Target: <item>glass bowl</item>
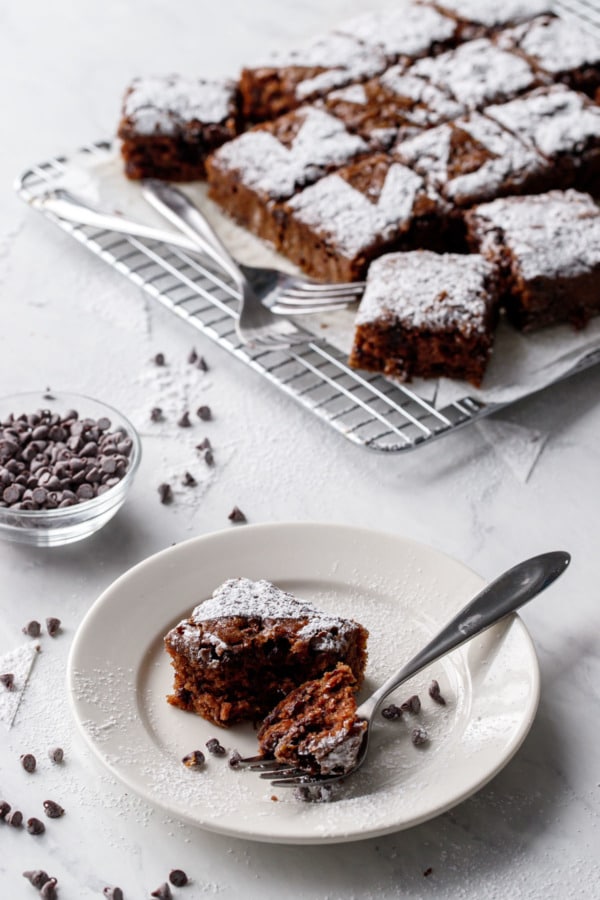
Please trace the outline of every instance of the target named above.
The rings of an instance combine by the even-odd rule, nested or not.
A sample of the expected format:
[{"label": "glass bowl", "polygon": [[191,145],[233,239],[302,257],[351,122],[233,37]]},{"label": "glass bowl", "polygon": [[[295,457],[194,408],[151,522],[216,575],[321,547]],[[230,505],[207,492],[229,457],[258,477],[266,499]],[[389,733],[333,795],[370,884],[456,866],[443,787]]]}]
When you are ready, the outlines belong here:
[{"label": "glass bowl", "polygon": [[[16,417],[24,413],[28,415],[39,409],[47,409],[54,413],[64,414],[71,409],[77,410],[80,418],[108,418],[110,422],[110,431],[123,430],[132,442],[127,470],[120,480],[100,495],[62,508],[46,509],[18,509],[0,506],[0,539],[37,546],[57,546],[76,542],[94,533],[106,524],[116,513],[122,505],[131,486],[141,459],[141,443],[138,434],[127,418],[114,408],[90,397],[66,392],[42,391],[16,394],[0,398],[0,422],[4,422],[12,412]],[[0,498],[5,486],[0,485]],[[0,461],[0,470],[4,464]]]}]

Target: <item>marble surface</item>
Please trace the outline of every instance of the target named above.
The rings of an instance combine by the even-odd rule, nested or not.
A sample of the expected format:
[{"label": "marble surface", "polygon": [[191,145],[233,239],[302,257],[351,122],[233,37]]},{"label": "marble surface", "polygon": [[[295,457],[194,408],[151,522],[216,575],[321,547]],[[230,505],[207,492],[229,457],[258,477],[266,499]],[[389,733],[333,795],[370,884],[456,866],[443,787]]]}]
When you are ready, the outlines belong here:
[{"label": "marble surface", "polygon": [[[54,640],[46,636],[12,729],[0,722],[0,796],[33,816],[46,798],[58,800],[68,813],[38,838],[0,822],[0,894],[15,900],[36,896],[20,872],[42,867],[59,879],[61,900],[101,897],[104,885],[120,885],[127,899],[148,897],[174,867],[184,868],[194,882],[175,896],[273,899],[286,896],[335,900],[395,898],[595,898],[600,894],[599,839],[600,797],[597,744],[600,737],[598,559],[600,368],[592,369],[509,408],[484,425],[470,427],[412,453],[383,458],[350,445],[264,381],[176,319],[38,215],[26,209],[11,191],[11,181],[28,164],[113,132],[122,88],[132,75],[159,71],[225,75],[272,46],[291,44],[362,8],[359,0],[281,2],[229,0],[216,4],[159,0],[75,4],[66,0],[26,0],[0,6],[0,67],[2,72],[4,136],[1,146],[0,261],[0,383],[3,393],[50,387],[84,392],[113,403],[140,422],[160,397],[175,406],[190,399],[211,404],[215,419],[193,435],[209,434],[218,463],[193,498],[161,507],[155,487],[192,452],[180,429],[167,427],[154,436],[144,427],[144,459],[131,496],[117,518],[94,538],[64,549],[40,550],[0,543],[0,658],[25,642],[20,628],[28,619],[60,616],[65,627]],[[353,844],[324,847],[271,846],[220,837],[182,824],[132,795],[99,766],[77,736],[66,698],[65,669],[70,642],[83,616],[100,592],[133,564],[172,543],[229,526],[227,514],[237,503],[251,522],[310,521],[355,523],[412,537],[453,555],[489,579],[524,556],[559,547],[572,551],[573,565],[560,584],[522,611],[540,656],[542,701],[531,732],[516,757],[486,788],[447,814],[407,832]],[[198,379],[180,377],[191,345],[206,357],[211,371]],[[160,382],[150,360],[160,350],[172,361],[172,379]],[[39,771],[28,776],[18,759],[25,751],[37,754]],[[63,745],[66,762],[57,767],[45,756],[48,746]]]}]

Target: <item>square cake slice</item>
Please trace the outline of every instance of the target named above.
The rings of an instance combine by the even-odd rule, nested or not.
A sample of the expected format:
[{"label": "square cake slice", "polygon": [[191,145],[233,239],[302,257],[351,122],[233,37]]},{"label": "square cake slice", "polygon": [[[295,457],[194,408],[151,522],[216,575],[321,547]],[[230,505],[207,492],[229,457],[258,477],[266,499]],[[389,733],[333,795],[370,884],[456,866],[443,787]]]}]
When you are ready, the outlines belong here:
[{"label": "square cake slice", "polygon": [[498,303],[496,267],[479,255],[437,254],[427,250],[386,255],[373,262],[369,270],[366,287],[355,321],[355,335],[349,365],[409,380],[413,377],[446,377],[466,380],[476,386],[481,383],[491,351]]},{"label": "square cake slice", "polygon": [[418,233],[424,240],[425,225],[437,220],[435,216],[441,202],[435,193],[427,189],[424,178],[384,153],[376,153],[340,169],[293,196],[283,207],[285,220],[282,247],[288,257],[315,278],[325,281],[349,281],[362,278],[371,260],[391,248],[398,247],[402,238]]},{"label": "square cake slice", "polygon": [[341,121],[322,110],[306,106],[280,117],[273,122],[257,126],[222,147],[209,158],[207,166],[211,197],[228,213],[240,223],[259,236],[279,246],[281,238],[281,216],[278,204],[331,170],[341,166],[368,149],[367,145],[359,135],[349,133]]},{"label": "square cake slice", "polygon": [[469,239],[472,246],[493,263],[499,264],[504,286],[504,300],[509,318],[520,330],[529,331],[552,324],[568,322],[578,328],[583,327],[591,317],[600,313],[600,209],[589,195],[569,190],[524,197],[508,197],[478,206],[466,214]]},{"label": "square cake slice", "polygon": [[455,17],[459,25],[459,32],[462,39],[467,40],[487,34],[492,34],[499,29],[526,21],[542,14],[549,13],[552,5],[550,0],[496,0],[441,0],[433,3],[436,8],[446,14]]},{"label": "square cake slice", "polygon": [[125,93],[118,133],[122,141],[122,154],[125,161],[125,174],[132,179],[151,177],[175,181],[189,181],[203,178],[205,174],[205,160],[208,154],[238,133],[240,120],[236,85],[232,81],[185,78],[177,75],[135,78]]},{"label": "square cake slice", "polygon": [[362,681],[366,662],[367,630],[354,621],[323,613],[307,602],[299,599],[267,582],[240,578],[227,581],[216,590],[211,598],[198,605],[189,617],[178,624],[165,636],[165,646],[171,656],[174,670],[174,690],[167,700],[175,706],[198,714],[216,724],[227,726],[243,720],[258,721],[292,690],[305,681],[319,677],[342,661],[348,666],[359,685]]}]

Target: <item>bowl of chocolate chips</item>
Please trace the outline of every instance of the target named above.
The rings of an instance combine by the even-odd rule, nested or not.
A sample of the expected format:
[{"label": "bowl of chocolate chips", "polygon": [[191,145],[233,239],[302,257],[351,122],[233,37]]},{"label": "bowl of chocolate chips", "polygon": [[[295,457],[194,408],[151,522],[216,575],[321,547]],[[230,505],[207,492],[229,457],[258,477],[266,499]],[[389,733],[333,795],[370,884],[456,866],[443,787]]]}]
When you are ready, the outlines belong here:
[{"label": "bowl of chocolate chips", "polygon": [[0,538],[37,546],[58,546],[78,541],[94,533],[109,521],[123,504],[141,459],[140,439],[131,423],[117,410],[95,399],[66,392],[45,391],[19,394],[0,399]]}]

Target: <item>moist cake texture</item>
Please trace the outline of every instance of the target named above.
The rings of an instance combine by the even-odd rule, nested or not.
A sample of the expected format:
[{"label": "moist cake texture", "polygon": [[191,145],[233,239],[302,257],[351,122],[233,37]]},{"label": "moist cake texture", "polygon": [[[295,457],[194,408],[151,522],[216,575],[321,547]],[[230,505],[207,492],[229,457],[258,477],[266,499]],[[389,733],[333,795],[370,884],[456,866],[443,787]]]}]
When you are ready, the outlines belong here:
[{"label": "moist cake texture", "polygon": [[226,726],[243,720],[258,721],[299,684],[318,677],[343,661],[360,685],[364,673],[368,632],[356,622],[320,612],[307,602],[299,599],[267,582],[240,578],[227,581],[216,590],[211,598],[198,605],[189,617],[178,624],[165,636],[165,646],[171,656],[174,670],[174,690],[167,700],[175,706],[198,714],[216,724]]}]

